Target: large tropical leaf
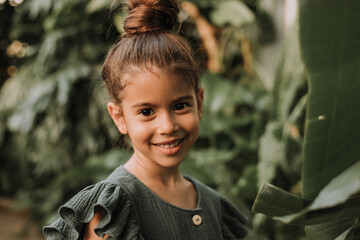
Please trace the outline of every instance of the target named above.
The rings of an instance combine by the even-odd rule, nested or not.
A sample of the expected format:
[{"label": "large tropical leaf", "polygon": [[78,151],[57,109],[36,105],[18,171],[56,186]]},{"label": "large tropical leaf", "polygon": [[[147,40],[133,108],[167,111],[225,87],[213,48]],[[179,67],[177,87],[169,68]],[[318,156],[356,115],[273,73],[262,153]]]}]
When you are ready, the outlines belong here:
[{"label": "large tropical leaf", "polygon": [[352,164],[360,159],[360,110],[359,106],[360,98],[360,29],[358,25],[360,21],[360,1],[354,0],[343,1],[331,0],[325,0],[315,1],[305,0],[300,2],[300,42],[303,61],[309,77],[310,92],[306,122],[306,130],[304,146],[303,191],[304,197],[313,199],[328,182]]},{"label": "large tropical leaf", "polygon": [[285,223],[300,225],[313,225],[341,220],[348,220],[360,216],[360,196],[351,197],[355,194],[360,192],[360,168],[360,160],[331,181],[319,194],[316,199],[312,201],[298,197],[269,184],[265,184],[261,189],[253,209],[254,212],[260,212],[272,217]]},{"label": "large tropical leaf", "polygon": [[[329,198],[335,200],[339,198],[344,199],[355,185],[359,178],[358,173],[352,173],[358,176],[355,181],[348,181],[349,187],[338,187],[338,191],[334,191],[336,196],[320,197],[325,189],[321,191],[333,178],[360,159],[360,123],[359,119],[360,111],[358,105],[360,98],[360,50],[358,46],[360,39],[360,29],[357,25],[360,21],[360,2],[355,0],[347,1],[338,1],[334,0],[328,1],[307,1],[300,1],[300,42],[303,60],[309,78],[310,92],[306,122],[306,130],[303,155],[304,155],[303,178],[303,196],[312,199],[319,194],[314,204],[324,205],[329,204]],[[310,232],[317,232],[318,227],[325,228],[321,225],[306,227],[308,239],[329,239],[334,236],[333,232],[341,232],[345,228],[338,222],[334,222],[317,236],[313,236]],[[360,215],[359,210],[346,207],[339,211],[345,219],[357,219]],[[354,231],[350,228],[337,238],[344,239]],[[328,214],[331,210],[323,211]]]},{"label": "large tropical leaf", "polygon": [[[284,222],[303,225],[315,225],[306,227],[306,231],[309,239],[355,239],[357,220],[360,216],[359,190],[360,168],[360,123],[359,119],[360,113],[359,105],[360,99],[360,49],[358,45],[360,41],[360,29],[357,25],[360,21],[360,2],[356,0],[347,1],[325,0],[312,1],[308,0],[301,0],[300,5],[300,29],[299,33],[302,58],[309,80],[309,92],[303,153],[303,171],[302,176],[303,198],[292,196],[273,187],[265,186],[260,192],[254,205],[254,211],[264,213]],[[305,199],[314,200],[309,206]],[[266,205],[272,202],[277,206]],[[279,202],[273,202],[276,198]]]}]

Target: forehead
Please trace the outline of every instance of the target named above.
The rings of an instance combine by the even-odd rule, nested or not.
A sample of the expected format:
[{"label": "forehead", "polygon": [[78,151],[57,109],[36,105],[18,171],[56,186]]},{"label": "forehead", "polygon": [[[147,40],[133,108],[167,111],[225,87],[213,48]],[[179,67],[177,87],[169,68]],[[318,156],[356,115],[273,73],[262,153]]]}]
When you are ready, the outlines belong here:
[{"label": "forehead", "polygon": [[194,94],[195,92],[194,87],[191,86],[186,78],[186,75],[173,72],[169,71],[165,71],[157,69],[150,69],[152,70],[144,69],[139,70],[135,71],[130,71],[126,73],[124,77],[125,85],[123,92],[123,101],[125,100],[138,101],[142,100],[153,101],[165,101],[185,95]]},{"label": "forehead", "polygon": [[121,80],[125,83],[123,88],[134,88],[143,86],[154,85],[166,85],[170,87],[169,85],[177,85],[183,87],[191,87],[188,75],[177,71],[173,71],[165,69],[165,70],[153,66],[147,67],[130,67],[123,75]]},{"label": "forehead", "polygon": [[142,77],[145,75],[150,75],[152,74],[158,76],[159,78],[164,77],[175,77],[184,81],[195,89],[198,87],[196,75],[195,73],[186,69],[182,67],[178,64],[169,65],[164,68],[159,67],[159,66],[150,63],[143,65],[127,65],[122,67],[120,77],[122,84],[124,87],[129,84],[131,84],[131,80],[137,77]]}]

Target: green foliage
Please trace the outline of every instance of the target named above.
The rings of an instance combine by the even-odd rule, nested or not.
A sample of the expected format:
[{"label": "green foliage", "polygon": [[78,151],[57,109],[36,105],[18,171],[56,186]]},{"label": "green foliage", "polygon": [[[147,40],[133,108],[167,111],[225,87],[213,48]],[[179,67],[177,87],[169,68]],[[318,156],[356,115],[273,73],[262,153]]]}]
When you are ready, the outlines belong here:
[{"label": "green foliage", "polygon": [[[108,97],[106,91],[99,83],[101,62],[109,46],[106,36],[111,22],[103,20],[107,11],[105,7],[89,13],[83,11],[89,4],[85,1],[33,1],[25,1],[19,12],[12,19],[12,27],[8,37],[10,41],[18,39],[29,44],[29,48],[21,64],[17,74],[2,86],[0,94],[0,117],[2,121],[0,136],[2,165],[1,176],[1,194],[17,195],[22,207],[32,207],[36,215],[41,218],[55,210],[68,194],[90,183],[98,176],[104,176],[102,171],[79,175],[85,180],[74,182],[68,172],[72,169],[81,168],[86,173],[88,160],[92,156],[99,156],[98,162],[107,160],[104,154],[110,150],[119,135],[105,111],[105,104]],[[50,183],[65,178],[57,192]],[[42,206],[45,201],[51,208]]]},{"label": "green foliage", "polygon": [[[349,182],[352,182],[359,177],[357,173],[360,169],[360,163],[357,163],[332,180],[319,194],[314,200],[310,200],[298,197],[278,188],[268,184],[263,185],[257,198],[254,207],[254,212],[261,212],[285,223],[305,226],[306,225],[314,225],[334,221],[347,220],[350,218],[356,218],[360,213],[360,207],[359,209],[360,200],[360,196],[351,197],[353,194],[358,192],[360,188],[359,184],[349,185]],[[327,208],[331,210],[319,214],[319,211]]]},{"label": "green foliage", "polygon": [[[255,19],[255,16],[253,12],[248,8],[246,6],[243,2],[239,1],[219,1],[217,6],[215,6],[215,10],[211,12],[210,16],[214,24],[219,26],[223,26],[226,24],[230,24],[231,26],[238,27],[238,28],[243,26],[246,24],[253,23]],[[238,16],[236,17],[233,16]]]},{"label": "green foliage", "polygon": [[[302,57],[309,80],[309,93],[305,129],[303,153],[303,169],[302,176],[303,198],[292,195],[271,185],[264,185],[260,191],[254,204],[254,211],[263,213],[283,222],[305,226],[306,234],[309,239],[357,239],[359,235],[359,227],[358,220],[360,215],[359,200],[360,186],[358,182],[360,176],[359,147],[358,149],[360,124],[358,120],[358,107],[360,86],[358,81],[360,61],[359,49],[355,47],[354,43],[360,41],[360,30],[353,24],[360,20],[357,13],[360,9],[359,1],[340,2],[336,1],[319,1],[315,2],[305,0],[300,3],[300,41]],[[322,11],[326,7],[327,11]]]},{"label": "green foliage", "polygon": [[[350,1],[345,4],[341,4],[336,1],[326,2],[313,5],[309,3],[302,3],[303,10],[300,16],[301,25],[300,32],[300,38],[302,46],[302,53],[310,80],[310,92],[308,112],[306,126],[307,130],[305,139],[304,158],[304,180],[303,189],[305,197],[314,198],[325,185],[337,175],[360,159],[360,152],[357,144],[360,139],[360,123],[358,119],[359,111],[358,105],[360,84],[359,78],[360,50],[353,45],[360,40],[360,30],[352,24],[360,20],[357,12],[360,8],[359,1]],[[324,4],[329,5],[327,13],[317,16]],[[323,31],[313,31],[314,26]],[[331,25],[331,29],[321,27]],[[317,165],[313,164],[316,158]],[[333,18],[335,13],[337,17]]]},{"label": "green foliage", "polygon": [[[358,81],[360,61],[359,49],[352,44],[360,40],[360,30],[352,24],[360,20],[357,13],[360,8],[359,1],[351,1],[341,4],[335,1],[325,2],[321,1],[304,12],[300,16],[303,28],[299,29],[302,33],[301,41],[303,48],[304,61],[309,72],[309,76],[312,80],[310,97],[322,94],[322,100],[312,97],[313,101],[309,103],[309,111],[307,119],[307,129],[306,144],[304,150],[304,180],[303,188],[304,196],[312,198],[326,190],[326,186],[331,180],[340,179],[334,177],[340,174],[352,174],[359,177],[359,172],[352,173],[344,171],[352,165],[356,167],[356,163],[360,158],[360,152],[358,148],[360,124],[358,120],[358,109],[360,82]],[[346,187],[343,191],[338,190],[345,199],[335,205],[346,209],[347,201]],[[349,212],[347,218],[357,222],[360,215],[359,211]],[[315,23],[318,28],[325,25],[333,26],[330,32],[327,28],[317,32],[311,30]],[[316,16],[325,3],[329,13],[320,18]],[[310,8],[310,3],[306,3],[302,6],[305,10]],[[347,235],[355,234],[355,230],[351,228]],[[329,84],[334,87],[322,88],[324,84]],[[324,230],[323,237],[327,238],[327,232]],[[310,24],[308,18],[315,19]],[[360,192],[359,188],[351,194]],[[326,36],[326,45],[322,42]],[[308,232],[314,227],[307,227]],[[316,158],[317,164],[312,163]],[[349,181],[350,186],[355,183]],[[318,146],[317,150],[312,146]],[[336,12],[337,18],[333,17]],[[334,221],[333,226],[338,224]]]},{"label": "green foliage", "polygon": [[[264,134],[259,138],[257,173],[257,186],[259,187],[266,183],[272,183],[282,188],[292,192],[292,194],[284,195],[283,202],[275,190],[273,198],[269,199],[266,193],[268,185],[263,186],[260,191],[265,193],[257,196],[256,201],[258,207],[263,209],[265,204],[269,212],[274,203],[281,203],[274,206],[281,206],[279,211],[287,211],[287,206],[296,206],[300,203],[290,203],[286,197],[290,199],[297,199],[297,195],[301,194],[300,184],[301,172],[301,152],[303,140],[303,129],[307,99],[307,88],[306,79],[303,66],[300,57],[297,29],[297,22],[286,35],[275,74],[275,78],[274,89],[271,96],[272,109],[270,118],[266,125]],[[254,228],[259,232],[268,232],[267,235],[274,239],[294,239],[294,235],[299,239],[304,238],[304,232],[302,228],[291,226],[287,226],[275,222],[263,217],[262,215],[255,215],[254,220]],[[255,212],[262,212],[254,208]],[[268,211],[267,215],[272,216]]]},{"label": "green foliage", "polygon": [[[268,123],[264,135],[260,138],[259,155],[259,161],[258,168],[259,172],[258,187],[267,182],[275,182],[284,188],[289,190],[296,185],[300,178],[300,157],[301,159],[300,151],[302,147],[302,141],[304,119],[307,96],[307,89],[306,80],[303,67],[300,59],[300,55],[297,37],[297,25],[294,25],[285,40],[275,77],[275,82],[274,91],[272,97],[273,102],[272,111],[272,118]],[[287,179],[285,182],[279,179],[279,173]],[[300,190],[291,189],[298,195]]]}]

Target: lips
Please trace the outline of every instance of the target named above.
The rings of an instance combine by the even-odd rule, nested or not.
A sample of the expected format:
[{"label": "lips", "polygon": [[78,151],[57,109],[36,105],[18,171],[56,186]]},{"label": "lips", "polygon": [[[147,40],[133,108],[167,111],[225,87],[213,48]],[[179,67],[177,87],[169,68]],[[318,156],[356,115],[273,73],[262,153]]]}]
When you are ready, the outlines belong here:
[{"label": "lips", "polygon": [[153,145],[164,154],[169,155],[173,155],[180,151],[182,147],[182,145],[184,138],[180,139],[179,139],[171,141],[163,142],[155,144]]},{"label": "lips", "polygon": [[169,143],[165,143],[155,144],[157,146],[164,148],[173,148],[177,146],[181,143],[182,139],[180,139]]}]

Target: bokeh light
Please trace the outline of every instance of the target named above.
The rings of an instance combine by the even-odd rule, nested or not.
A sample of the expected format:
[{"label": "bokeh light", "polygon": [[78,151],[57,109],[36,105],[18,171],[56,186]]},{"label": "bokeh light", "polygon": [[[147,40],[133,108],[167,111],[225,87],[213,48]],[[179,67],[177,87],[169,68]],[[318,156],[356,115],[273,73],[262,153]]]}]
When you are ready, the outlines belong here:
[{"label": "bokeh light", "polygon": [[[8,1],[11,6],[16,8],[17,7],[22,4],[24,0],[10,0]],[[0,0],[0,10],[3,10],[6,2],[8,0]]]},{"label": "bokeh light", "polygon": [[15,75],[16,74],[18,70],[16,66],[12,65],[10,65],[7,69],[7,73],[10,77]]},{"label": "bokeh light", "polygon": [[28,48],[28,44],[23,42],[20,42],[19,40],[15,40],[6,48],[6,52],[7,56],[11,57],[15,57],[22,58],[24,57]]}]

